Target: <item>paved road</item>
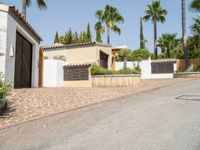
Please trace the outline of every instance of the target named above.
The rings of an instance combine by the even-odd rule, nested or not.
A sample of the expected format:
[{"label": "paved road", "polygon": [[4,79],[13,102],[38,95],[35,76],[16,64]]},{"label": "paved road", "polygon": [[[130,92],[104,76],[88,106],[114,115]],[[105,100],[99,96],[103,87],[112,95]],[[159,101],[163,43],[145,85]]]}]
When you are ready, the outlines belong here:
[{"label": "paved road", "polygon": [[200,150],[200,101],[197,100],[200,98],[196,97],[197,101],[191,100],[179,100],[174,98],[183,95],[200,95],[200,80],[193,80],[176,85],[125,97],[112,101],[87,107],[66,113],[64,113],[38,120],[20,125],[5,129],[0,131],[0,150],[37,150],[43,149],[58,150],[129,150]]}]

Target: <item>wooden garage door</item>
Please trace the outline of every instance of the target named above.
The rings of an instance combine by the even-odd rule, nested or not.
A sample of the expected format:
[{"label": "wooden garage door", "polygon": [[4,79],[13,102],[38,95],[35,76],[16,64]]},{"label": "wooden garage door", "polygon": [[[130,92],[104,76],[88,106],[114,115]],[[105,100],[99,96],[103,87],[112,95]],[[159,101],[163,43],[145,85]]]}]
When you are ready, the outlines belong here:
[{"label": "wooden garage door", "polygon": [[31,83],[32,65],[32,44],[27,40],[19,33],[17,31],[16,41],[16,45],[15,62],[15,78],[14,87],[17,88],[29,88],[31,87]]}]

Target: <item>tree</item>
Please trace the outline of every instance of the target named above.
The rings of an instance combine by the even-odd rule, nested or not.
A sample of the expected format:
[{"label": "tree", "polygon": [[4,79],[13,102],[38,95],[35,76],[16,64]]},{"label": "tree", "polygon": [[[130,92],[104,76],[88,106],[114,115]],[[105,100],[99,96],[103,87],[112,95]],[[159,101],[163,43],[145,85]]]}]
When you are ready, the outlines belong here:
[{"label": "tree", "polygon": [[79,43],[79,36],[77,32],[76,31],[73,35],[73,43]]},{"label": "tree", "polygon": [[56,43],[60,43],[60,41],[59,36],[57,31],[54,39],[54,45]]},{"label": "tree", "polygon": [[148,4],[148,8],[145,12],[146,14],[143,18],[145,21],[152,20],[152,21],[154,24],[154,51],[156,58],[158,57],[157,44],[157,22],[159,22],[164,23],[165,21],[165,15],[167,15],[167,10],[162,8],[160,2],[161,1],[155,0],[157,1],[153,1],[149,6]]},{"label": "tree", "polygon": [[140,49],[145,49],[145,43],[146,41],[144,37],[143,30],[143,19],[141,16],[140,21]]},{"label": "tree", "polygon": [[65,44],[67,45],[68,44],[72,44],[73,42],[73,34],[71,28],[69,30],[65,35]]},{"label": "tree", "polygon": [[110,44],[110,31],[112,30],[117,33],[120,34],[121,34],[121,29],[115,24],[118,23],[123,23],[124,21],[124,19],[119,12],[117,8],[107,5],[106,6],[104,9],[105,10],[97,10],[96,12],[96,16],[101,24],[103,25],[104,24],[106,25],[107,33],[107,43]]},{"label": "tree", "polygon": [[144,49],[137,49],[139,50],[135,50],[132,52],[133,54],[132,53],[133,57],[132,55],[134,61],[138,61],[147,60],[150,56],[150,52],[148,50]]},{"label": "tree", "polygon": [[133,61],[133,56],[132,58],[133,51],[132,51],[128,49],[123,49],[119,51],[116,59],[119,61]]},{"label": "tree", "polygon": [[87,33],[85,31],[81,31],[79,37],[79,41],[80,43],[84,43],[88,42]]},{"label": "tree", "polygon": [[186,30],[186,13],[185,9],[186,11],[185,4],[185,0],[181,0],[182,15],[182,43],[184,52],[185,60],[185,64],[186,68],[184,69],[188,70],[190,67],[190,60],[188,51],[187,47],[187,43]]},{"label": "tree", "polygon": [[96,41],[98,42],[102,42],[102,39],[101,34],[105,32],[105,28],[102,26],[101,22],[97,22],[95,25],[96,35]]},{"label": "tree", "polygon": [[190,9],[196,11],[200,12],[200,0],[192,0],[192,2],[190,4]]},{"label": "tree", "polygon": [[194,22],[195,22],[191,27],[192,32],[195,36],[196,35],[200,36],[200,16],[196,17],[198,18],[193,18]]},{"label": "tree", "polygon": [[[30,7],[32,1],[30,0],[22,0],[22,15],[26,20],[26,11],[27,7]],[[45,0],[37,0],[37,4],[40,10],[41,9],[46,9],[47,7]]]},{"label": "tree", "polygon": [[159,38],[158,43],[161,48],[163,51],[164,52],[166,52],[167,56],[167,58],[170,58],[170,50],[171,50],[175,49],[179,42],[179,40],[175,37],[178,35],[174,34],[170,34],[166,33],[167,34],[161,34],[163,35]]},{"label": "tree", "polygon": [[92,42],[92,38],[90,28],[90,24],[88,22],[87,31],[87,42]]}]

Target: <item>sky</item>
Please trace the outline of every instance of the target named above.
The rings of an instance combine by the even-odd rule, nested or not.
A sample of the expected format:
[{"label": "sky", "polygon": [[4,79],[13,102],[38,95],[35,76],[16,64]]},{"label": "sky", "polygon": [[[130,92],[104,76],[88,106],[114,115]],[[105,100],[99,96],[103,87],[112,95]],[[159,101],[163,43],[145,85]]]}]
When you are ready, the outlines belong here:
[{"label": "sky", "polygon": [[[32,5],[27,11],[27,20],[39,34],[43,39],[42,45],[52,45],[56,31],[58,31],[59,35],[63,34],[70,28],[74,31],[78,32],[86,29],[88,21],[90,23],[93,40],[95,40],[95,33],[94,26],[97,21],[95,14],[96,10],[102,9],[108,4],[118,8],[119,11],[125,20],[124,24],[118,24],[122,32],[120,36],[118,34],[111,32],[111,44],[115,46],[123,45],[127,45],[130,49],[134,50],[139,48],[140,24],[140,18],[146,14],[144,12],[147,7],[153,0],[55,0],[46,0],[47,5],[49,9],[43,10],[39,10],[36,4],[36,0],[32,0]],[[168,13],[166,17],[166,22],[163,24],[158,23],[158,36],[164,33],[176,33],[179,38],[181,35],[181,0],[161,0],[161,6],[166,9],[167,9]],[[148,42],[147,46],[150,51],[153,51],[153,25],[151,21],[143,23],[144,31],[144,35]],[[187,34],[190,35],[191,34],[190,27],[193,23],[193,19],[197,14],[189,11],[189,4],[192,0],[186,0],[187,4]],[[21,0],[0,0],[2,2],[11,5],[15,5],[21,12]],[[106,43],[106,33],[103,36],[103,42]]]}]

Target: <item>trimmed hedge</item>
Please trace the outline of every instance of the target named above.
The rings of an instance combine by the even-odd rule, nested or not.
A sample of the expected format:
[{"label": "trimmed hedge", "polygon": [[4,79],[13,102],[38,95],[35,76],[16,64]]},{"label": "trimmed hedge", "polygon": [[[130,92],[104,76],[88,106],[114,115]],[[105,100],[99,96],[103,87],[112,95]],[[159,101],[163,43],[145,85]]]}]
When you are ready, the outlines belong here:
[{"label": "trimmed hedge", "polygon": [[97,65],[93,65],[90,70],[92,75],[108,75],[123,74],[140,74],[141,72],[141,70],[139,68],[138,66],[136,69],[129,69],[129,68],[118,70],[120,71],[115,71],[109,70]]}]

